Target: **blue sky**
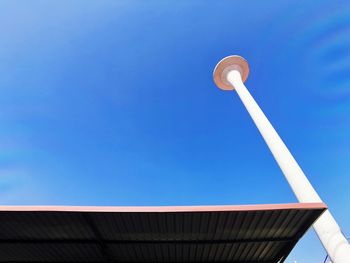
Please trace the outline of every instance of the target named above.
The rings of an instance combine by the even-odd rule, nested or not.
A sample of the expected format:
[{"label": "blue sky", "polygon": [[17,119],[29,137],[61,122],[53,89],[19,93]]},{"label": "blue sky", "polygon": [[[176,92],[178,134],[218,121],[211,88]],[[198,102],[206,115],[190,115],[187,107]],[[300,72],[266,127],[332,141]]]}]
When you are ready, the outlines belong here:
[{"label": "blue sky", "polygon": [[[349,206],[350,172],[350,1],[277,1],[158,1],[0,1],[0,204],[105,205],[198,205],[276,203],[296,202],[296,199],[243,106],[234,92],[222,92],[212,82],[212,72],[215,65],[224,56],[235,54],[243,55],[250,63],[251,71],[247,86],[290,149],[323,199],[329,206],[345,233],[350,236]],[[311,229],[294,250],[286,262],[321,262],[326,254],[314,233]]]}]

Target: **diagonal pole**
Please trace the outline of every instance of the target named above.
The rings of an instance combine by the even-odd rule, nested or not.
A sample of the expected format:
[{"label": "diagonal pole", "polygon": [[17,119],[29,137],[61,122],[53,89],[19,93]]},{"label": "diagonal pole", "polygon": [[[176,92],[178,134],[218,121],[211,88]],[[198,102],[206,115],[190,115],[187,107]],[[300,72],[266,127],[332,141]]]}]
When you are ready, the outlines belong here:
[{"label": "diagonal pole", "polygon": [[[311,184],[294,158],[278,134],[245,86],[243,82],[247,79],[249,72],[249,66],[245,59],[239,56],[228,56],[220,61],[217,65],[214,71],[214,81],[219,88],[225,90],[235,90],[246,108],[270,150],[288,182],[299,202],[323,202]],[[341,231],[339,226],[328,209],[313,225],[316,232],[324,247],[331,259],[335,263],[350,263],[350,245]]]}]

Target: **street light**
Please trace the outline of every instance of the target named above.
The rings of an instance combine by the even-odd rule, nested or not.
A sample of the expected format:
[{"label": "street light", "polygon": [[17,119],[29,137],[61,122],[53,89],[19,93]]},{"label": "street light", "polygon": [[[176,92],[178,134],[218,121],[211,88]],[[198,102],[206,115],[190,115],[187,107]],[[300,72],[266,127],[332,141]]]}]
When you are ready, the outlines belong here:
[{"label": "street light", "polygon": [[[265,115],[247,89],[244,84],[249,74],[249,66],[246,60],[239,56],[228,56],[223,59],[216,65],[213,76],[215,84],[222,90],[235,90],[249,113],[274,157],[297,198],[300,202],[307,203],[314,203],[323,202],[315,190],[290,152]],[[339,226],[328,209],[313,225],[316,232],[324,247],[331,259],[335,263],[350,263],[350,245],[341,231]]]}]

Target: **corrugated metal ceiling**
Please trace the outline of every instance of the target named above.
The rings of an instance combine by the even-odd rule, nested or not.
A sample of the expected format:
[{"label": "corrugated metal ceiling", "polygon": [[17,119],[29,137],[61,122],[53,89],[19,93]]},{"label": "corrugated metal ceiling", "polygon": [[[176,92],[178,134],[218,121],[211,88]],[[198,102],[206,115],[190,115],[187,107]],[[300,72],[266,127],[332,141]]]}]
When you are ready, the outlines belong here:
[{"label": "corrugated metal ceiling", "polygon": [[326,204],[318,204],[259,205],[253,206],[214,206],[192,207],[5,207],[0,207],[0,262],[277,262],[286,257],[299,239],[326,208]]}]

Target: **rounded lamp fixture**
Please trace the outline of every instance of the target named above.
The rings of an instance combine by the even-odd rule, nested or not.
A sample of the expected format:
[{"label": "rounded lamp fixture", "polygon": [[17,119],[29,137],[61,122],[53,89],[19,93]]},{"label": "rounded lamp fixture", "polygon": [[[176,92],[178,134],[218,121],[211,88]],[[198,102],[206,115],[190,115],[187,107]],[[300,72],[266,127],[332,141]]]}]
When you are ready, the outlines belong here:
[{"label": "rounded lamp fixture", "polygon": [[225,90],[233,90],[234,88],[227,80],[227,75],[230,71],[235,70],[239,71],[241,75],[242,81],[245,82],[248,77],[249,73],[249,67],[248,63],[243,57],[236,55],[232,55],[226,57],[219,61],[214,70],[213,75],[214,81],[215,83],[220,89]]}]

